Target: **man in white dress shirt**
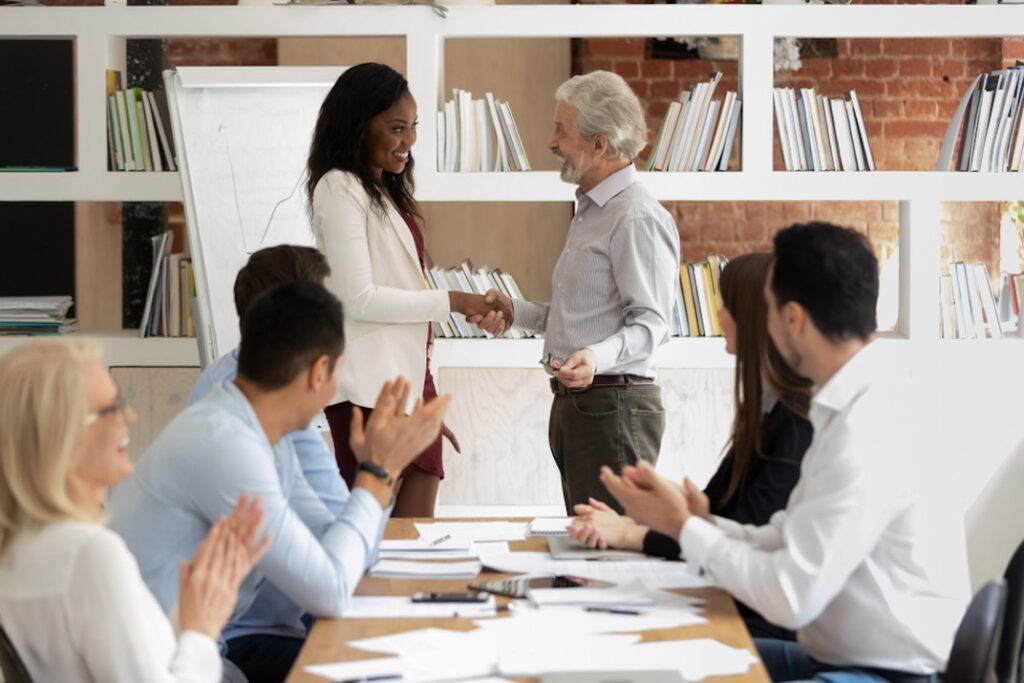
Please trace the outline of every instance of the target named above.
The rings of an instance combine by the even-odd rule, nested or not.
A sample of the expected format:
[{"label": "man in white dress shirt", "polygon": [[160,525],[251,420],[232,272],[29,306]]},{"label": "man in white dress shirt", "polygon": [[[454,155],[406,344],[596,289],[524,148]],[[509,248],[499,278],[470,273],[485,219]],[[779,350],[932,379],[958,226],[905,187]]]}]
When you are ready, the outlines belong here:
[{"label": "man in white dress shirt", "polygon": [[852,230],[823,223],[790,226],[774,239],[776,262],[765,288],[771,338],[794,370],[812,379],[817,389],[809,412],[815,435],[801,465],[801,477],[786,506],[763,527],[743,526],[708,514],[707,498],[692,487],[684,488],[657,477],[650,467],[626,468],[621,478],[606,470],[601,478],[635,520],[680,539],[683,557],[772,622],[798,631],[798,643],[759,639],[755,642],[774,682],[805,679],[913,683],[933,681],[945,668],[952,640],[970,596],[962,521],[953,517],[932,492],[920,491],[920,454],[914,451],[913,402],[874,338],[878,282],[877,261],[866,238]]},{"label": "man in white dress shirt", "polygon": [[[560,474],[567,513],[594,497],[616,507],[599,479],[600,467],[657,461],[665,420],[660,388],[655,382],[654,352],[669,336],[675,288],[679,286],[679,236],[672,217],[640,183],[632,161],[646,145],[647,126],[640,101],[621,77],[605,70],[571,78],[557,89],[553,131],[547,147],[562,161],[561,180],[578,186],[576,211],[553,275],[551,303],[514,301],[512,325],[544,333],[544,359],[554,396],[549,421],[549,444]],[[504,328],[493,312],[480,325],[493,333]],[[497,298],[505,310],[512,302],[491,290],[486,303]]]}]

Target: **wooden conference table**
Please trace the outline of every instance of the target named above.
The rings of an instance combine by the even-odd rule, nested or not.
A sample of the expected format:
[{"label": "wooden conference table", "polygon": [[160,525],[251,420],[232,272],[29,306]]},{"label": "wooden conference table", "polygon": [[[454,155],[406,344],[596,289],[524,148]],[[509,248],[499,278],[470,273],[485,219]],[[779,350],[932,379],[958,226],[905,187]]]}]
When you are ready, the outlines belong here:
[{"label": "wooden conference table", "polygon": [[[379,655],[348,647],[346,643],[352,640],[432,627],[466,631],[474,629],[473,618],[443,618],[355,619],[318,619],[315,624],[288,678],[286,683],[323,683],[326,679],[306,673],[302,668],[307,665],[374,658]],[[644,632],[643,641],[675,640],[693,638],[713,638],[733,647],[745,648],[756,653],[749,635],[731,597],[723,590],[717,588],[679,589],[681,594],[698,596],[706,601],[705,610],[707,624]],[[364,576],[356,591],[356,595],[410,595],[418,591],[464,591],[468,580],[404,579],[387,579]],[[419,537],[413,522],[435,520],[393,519],[388,522],[385,539],[411,539]],[[771,683],[762,664],[758,663],[751,666],[747,673],[739,676],[718,677],[706,679],[717,683]],[[524,541],[509,542],[512,551],[547,551],[547,543],[545,538],[530,538]],[[478,580],[489,580],[511,576],[484,570]],[[498,605],[503,604],[509,600],[499,596]],[[537,679],[518,679],[528,681]]]}]

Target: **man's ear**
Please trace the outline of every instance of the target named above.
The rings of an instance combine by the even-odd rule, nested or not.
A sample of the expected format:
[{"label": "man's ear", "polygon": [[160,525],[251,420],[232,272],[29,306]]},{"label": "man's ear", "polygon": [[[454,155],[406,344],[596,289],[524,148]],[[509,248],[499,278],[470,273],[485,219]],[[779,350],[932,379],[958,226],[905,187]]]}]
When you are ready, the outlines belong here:
[{"label": "man's ear", "polygon": [[606,135],[602,133],[597,133],[592,137],[591,142],[594,152],[594,158],[597,159],[603,158],[606,156],[609,149],[609,143]]},{"label": "man's ear", "polygon": [[308,387],[316,392],[328,379],[330,375],[330,362],[329,358],[326,354],[318,357],[311,365],[308,372]]},{"label": "man's ear", "polygon": [[780,312],[783,322],[790,334],[791,338],[797,338],[803,335],[810,320],[807,310],[801,305],[794,301],[788,301],[782,308]]}]

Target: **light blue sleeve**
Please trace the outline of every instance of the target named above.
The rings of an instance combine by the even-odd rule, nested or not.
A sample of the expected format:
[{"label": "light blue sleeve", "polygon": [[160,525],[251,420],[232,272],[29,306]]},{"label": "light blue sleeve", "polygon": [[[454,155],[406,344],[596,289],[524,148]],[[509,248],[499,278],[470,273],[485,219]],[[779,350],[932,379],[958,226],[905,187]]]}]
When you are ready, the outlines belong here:
[{"label": "light blue sleeve", "polygon": [[189,494],[194,505],[211,521],[222,515],[228,516],[242,492],[261,496],[266,513],[263,530],[274,535],[270,548],[258,566],[259,571],[300,607],[316,616],[340,617],[365,569],[367,559],[373,552],[373,533],[381,526],[381,507],[369,493],[351,495],[339,518],[325,526],[320,540],[299,513],[320,525],[320,520],[326,521],[327,511],[300,475],[295,509],[289,500],[290,491],[285,491],[267,444],[252,432],[224,430],[204,443],[210,455],[196,459],[196,465],[189,474]]},{"label": "light blue sleeve", "polygon": [[335,517],[343,509],[349,498],[349,491],[341,476],[335,459],[316,425],[312,424],[307,429],[291,432],[287,437],[291,442],[299,461],[303,475],[311,488]]}]

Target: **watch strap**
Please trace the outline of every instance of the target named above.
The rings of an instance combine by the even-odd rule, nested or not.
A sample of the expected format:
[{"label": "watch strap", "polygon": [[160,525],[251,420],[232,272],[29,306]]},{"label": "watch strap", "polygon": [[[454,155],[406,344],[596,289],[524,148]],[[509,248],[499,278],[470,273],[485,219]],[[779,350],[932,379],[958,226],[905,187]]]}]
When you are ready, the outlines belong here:
[{"label": "watch strap", "polygon": [[388,470],[381,466],[368,462],[360,462],[357,466],[357,471],[365,471],[375,476],[383,481],[386,485],[390,486],[394,479]]}]

